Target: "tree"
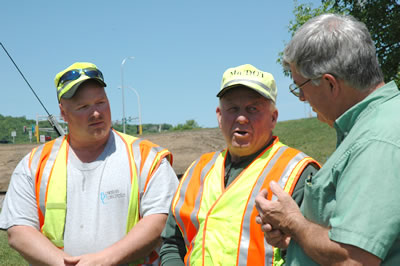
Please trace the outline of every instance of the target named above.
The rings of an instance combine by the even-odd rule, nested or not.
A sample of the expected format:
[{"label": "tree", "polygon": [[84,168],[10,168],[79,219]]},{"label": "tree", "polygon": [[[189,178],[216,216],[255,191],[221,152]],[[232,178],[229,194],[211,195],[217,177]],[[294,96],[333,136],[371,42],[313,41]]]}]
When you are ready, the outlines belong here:
[{"label": "tree", "polygon": [[174,130],[189,130],[194,129],[201,128],[195,120],[187,120],[185,124],[179,124],[172,129]]},{"label": "tree", "polygon": [[[395,80],[398,86],[400,86],[400,4],[398,0],[321,0],[321,6],[314,9],[311,8],[311,4],[302,4],[298,5],[296,0],[294,10],[295,20],[290,22],[288,28],[290,33],[293,35],[297,29],[312,17],[325,13],[334,13],[349,14],[366,24],[377,49],[377,56],[381,66],[384,75],[385,81]],[[278,60],[280,64],[282,61],[282,51]],[[288,75],[287,71],[285,74]]]}]

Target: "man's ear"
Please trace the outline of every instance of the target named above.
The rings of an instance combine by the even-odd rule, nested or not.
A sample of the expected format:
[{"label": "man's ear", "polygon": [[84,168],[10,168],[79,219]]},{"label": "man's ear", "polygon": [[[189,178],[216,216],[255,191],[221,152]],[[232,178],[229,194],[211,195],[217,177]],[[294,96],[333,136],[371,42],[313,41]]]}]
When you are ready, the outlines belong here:
[{"label": "man's ear", "polygon": [[220,106],[219,105],[216,109],[216,114],[219,127],[220,129],[221,127],[221,120],[222,118]]},{"label": "man's ear", "polygon": [[275,109],[272,114],[272,121],[273,123],[277,123],[278,115],[278,111],[275,107]]},{"label": "man's ear", "polygon": [[323,82],[325,82],[328,87],[329,85],[329,89],[331,94],[334,98],[337,98],[340,94],[342,89],[339,82],[336,78],[336,77],[331,74],[324,74],[322,78],[323,78]]},{"label": "man's ear", "polygon": [[67,122],[68,122],[67,120],[66,113],[65,113],[63,105],[60,103],[59,104],[60,114],[64,121]]},{"label": "man's ear", "polygon": [[274,130],[275,127],[277,122],[278,116],[278,110],[275,106],[273,111],[272,109],[271,118],[272,126],[271,130]]}]

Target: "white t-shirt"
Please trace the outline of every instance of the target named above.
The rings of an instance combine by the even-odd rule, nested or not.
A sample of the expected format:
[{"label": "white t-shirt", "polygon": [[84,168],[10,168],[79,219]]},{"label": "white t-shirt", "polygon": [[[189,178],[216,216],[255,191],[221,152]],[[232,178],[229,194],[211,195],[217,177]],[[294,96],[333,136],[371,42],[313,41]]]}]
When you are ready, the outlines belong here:
[{"label": "white t-shirt", "polygon": [[[70,255],[75,256],[100,251],[125,237],[127,217],[131,187],[129,162],[125,145],[118,135],[112,132],[105,148],[101,155],[94,161],[90,163],[82,163],[70,149],[67,167],[67,211],[64,236],[64,251]],[[35,193],[34,181],[28,166],[29,156],[28,154],[20,162],[13,173],[0,216],[0,229],[7,229],[15,225],[25,225],[32,226],[39,230],[39,224]],[[147,215],[161,213],[168,213],[172,198],[178,185],[178,180],[168,160],[164,158],[152,177],[144,194],[140,196],[140,216],[143,217]]]}]

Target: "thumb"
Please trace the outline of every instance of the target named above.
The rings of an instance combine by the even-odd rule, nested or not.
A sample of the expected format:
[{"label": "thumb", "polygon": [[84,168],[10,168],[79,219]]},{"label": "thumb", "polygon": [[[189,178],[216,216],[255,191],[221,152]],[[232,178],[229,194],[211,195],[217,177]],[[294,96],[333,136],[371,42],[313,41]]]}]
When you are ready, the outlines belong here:
[{"label": "thumb", "polygon": [[266,189],[262,189],[259,193],[258,195],[261,197],[265,198],[266,199],[268,195],[268,191]]},{"label": "thumb", "polygon": [[79,262],[80,258],[79,256],[75,257],[64,257],[64,262],[67,264],[75,265],[76,264]]},{"label": "thumb", "polygon": [[282,187],[275,182],[276,181],[271,181],[270,184],[270,188],[272,192],[275,196],[277,196],[278,199],[282,199],[281,198],[286,196],[288,194],[281,188]]}]

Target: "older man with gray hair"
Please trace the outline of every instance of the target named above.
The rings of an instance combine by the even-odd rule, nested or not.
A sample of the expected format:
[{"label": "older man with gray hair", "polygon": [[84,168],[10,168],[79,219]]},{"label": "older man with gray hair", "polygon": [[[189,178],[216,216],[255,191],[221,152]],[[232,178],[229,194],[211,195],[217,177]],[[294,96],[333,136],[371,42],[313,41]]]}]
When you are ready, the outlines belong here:
[{"label": "older man with gray hair", "polygon": [[290,87],[290,91],[302,101],[308,101],[321,121],[335,128],[337,135],[337,146],[336,150],[316,175],[307,179],[305,185],[304,200],[300,210],[291,198],[274,183],[269,186],[278,200],[272,201],[265,198],[271,194],[264,189],[257,197],[256,202],[259,215],[256,219],[262,226],[267,241],[272,245],[288,249],[287,265],[380,265],[400,265],[400,194],[397,190],[400,186],[400,172],[398,166],[400,159],[400,93],[394,81],[384,84],[382,73],[376,55],[376,49],[366,26],[352,17],[333,14],[324,14],[310,20],[299,29],[284,51],[284,66],[291,72],[294,83]]}]

